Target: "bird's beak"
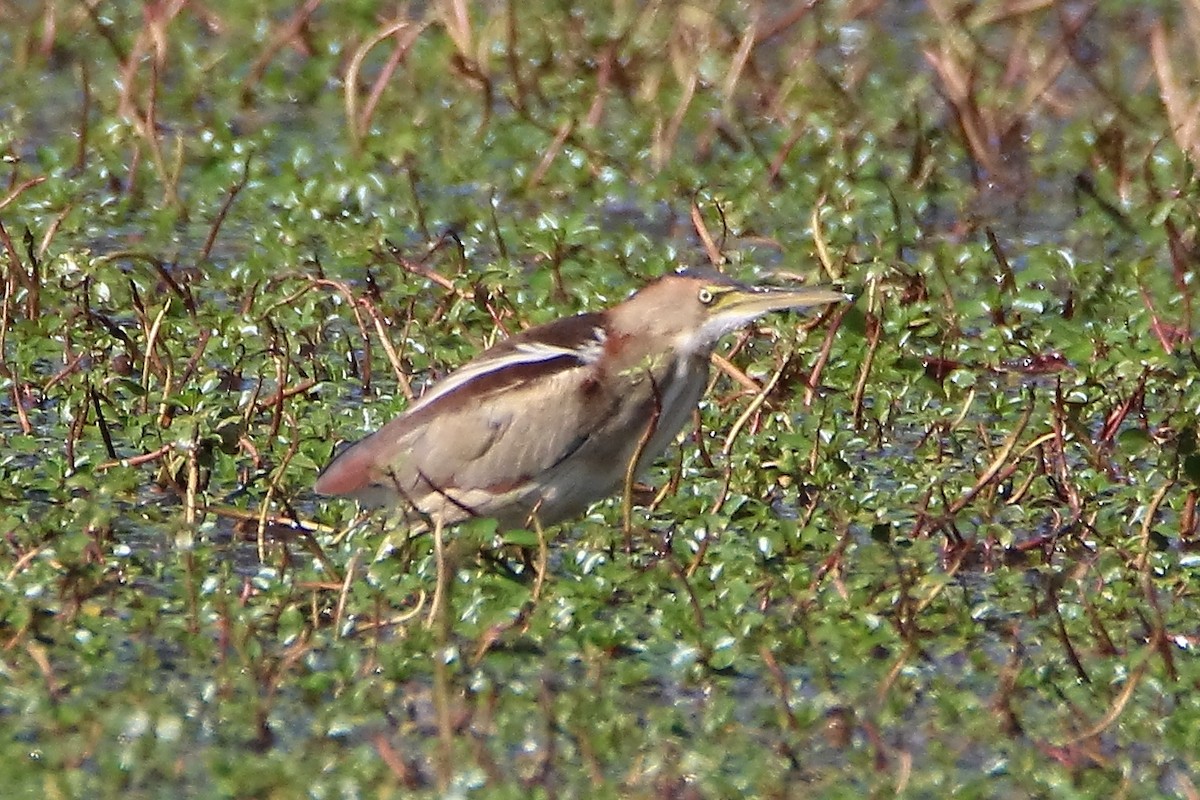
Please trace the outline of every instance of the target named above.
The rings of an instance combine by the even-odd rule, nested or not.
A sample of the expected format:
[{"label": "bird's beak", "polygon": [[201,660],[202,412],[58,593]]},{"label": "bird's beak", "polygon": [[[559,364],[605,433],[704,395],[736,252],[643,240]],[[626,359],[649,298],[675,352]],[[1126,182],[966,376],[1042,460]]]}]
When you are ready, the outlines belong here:
[{"label": "bird's beak", "polygon": [[721,297],[715,311],[717,315],[743,319],[752,319],[768,312],[787,309],[799,309],[854,300],[852,296],[831,287],[810,287],[787,288],[779,287],[749,287],[729,292]]},{"label": "bird's beak", "polygon": [[830,287],[801,287],[795,288],[738,286],[718,294],[705,322],[696,337],[697,341],[711,343],[725,333],[735,329],[769,312],[790,309],[800,309],[851,300],[851,296]]}]

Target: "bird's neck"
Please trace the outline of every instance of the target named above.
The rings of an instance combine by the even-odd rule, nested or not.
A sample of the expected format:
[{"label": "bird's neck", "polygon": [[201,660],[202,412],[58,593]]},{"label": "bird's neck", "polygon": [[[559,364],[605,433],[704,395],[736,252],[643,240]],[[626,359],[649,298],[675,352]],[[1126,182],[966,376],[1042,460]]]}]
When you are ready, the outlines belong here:
[{"label": "bird's neck", "polygon": [[611,371],[627,372],[646,369],[655,375],[675,369],[681,369],[697,360],[707,362],[713,349],[714,343],[680,335],[669,341],[640,336],[632,332],[608,329],[606,333],[604,348],[604,362]]}]

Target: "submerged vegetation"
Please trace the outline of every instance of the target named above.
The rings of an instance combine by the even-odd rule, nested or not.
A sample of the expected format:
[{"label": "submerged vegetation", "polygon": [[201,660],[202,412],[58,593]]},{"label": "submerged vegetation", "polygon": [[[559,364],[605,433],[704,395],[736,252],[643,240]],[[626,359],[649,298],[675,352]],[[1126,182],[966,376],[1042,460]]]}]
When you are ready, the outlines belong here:
[{"label": "submerged vegetation", "polygon": [[[1200,10],[1194,3],[926,2],[509,4],[219,3],[163,0],[147,3],[0,3],[0,270],[0,755],[10,796],[438,797],[1200,796],[1199,385],[1193,306],[1198,266],[1196,77]],[[442,632],[421,624],[434,581],[430,539],[342,502],[317,502],[309,487],[336,447],[395,416],[426,384],[503,335],[569,313],[606,306],[676,264],[712,264],[734,275],[844,283],[858,300],[814,318],[768,318],[721,347],[715,383],[683,445],[657,467],[626,531],[617,501],[547,533],[497,534],[482,520],[455,532],[453,618]]]}]

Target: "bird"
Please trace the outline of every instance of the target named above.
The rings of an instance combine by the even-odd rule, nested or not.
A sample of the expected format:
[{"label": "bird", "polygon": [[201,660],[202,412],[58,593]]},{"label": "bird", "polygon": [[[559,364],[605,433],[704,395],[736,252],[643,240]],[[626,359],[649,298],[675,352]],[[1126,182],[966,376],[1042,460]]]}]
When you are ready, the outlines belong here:
[{"label": "bird", "polygon": [[744,284],[717,272],[683,270],[658,277],[618,304],[601,311],[578,314],[529,328],[501,341],[435,383],[401,415],[337,454],[320,473],[313,487],[317,495],[353,497],[365,506],[400,506],[412,515],[433,523],[438,545],[442,529],[475,518],[494,519],[500,531],[552,525],[581,515],[592,504],[612,495],[663,453],[691,417],[707,387],[711,354],[720,338],[769,312],[822,306],[853,299],[833,286],[770,287]]}]

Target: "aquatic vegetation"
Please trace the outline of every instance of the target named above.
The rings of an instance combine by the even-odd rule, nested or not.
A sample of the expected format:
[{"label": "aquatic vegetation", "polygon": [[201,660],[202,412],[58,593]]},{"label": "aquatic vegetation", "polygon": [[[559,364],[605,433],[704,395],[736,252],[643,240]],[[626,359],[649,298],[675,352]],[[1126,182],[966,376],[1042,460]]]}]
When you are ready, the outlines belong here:
[{"label": "aquatic vegetation", "polygon": [[[1194,12],[1169,4],[931,3],[476,5],[452,1],[399,11],[368,3],[150,4],[0,5],[0,147],[6,179],[0,195],[0,713],[8,731],[0,751],[13,795],[417,795],[707,797],[896,794],[975,796],[1194,796],[1200,744],[1197,518],[1200,394],[1193,308],[1197,254]],[[697,423],[639,493],[628,548],[618,502],[548,532],[503,535],[479,521],[455,532],[454,624],[439,633],[419,624],[435,576],[429,539],[309,491],[334,449],[395,415],[431,381],[503,335],[572,312],[606,306],[676,264],[713,264],[737,276],[845,283],[859,299],[820,318],[774,317],[728,339]]]}]

